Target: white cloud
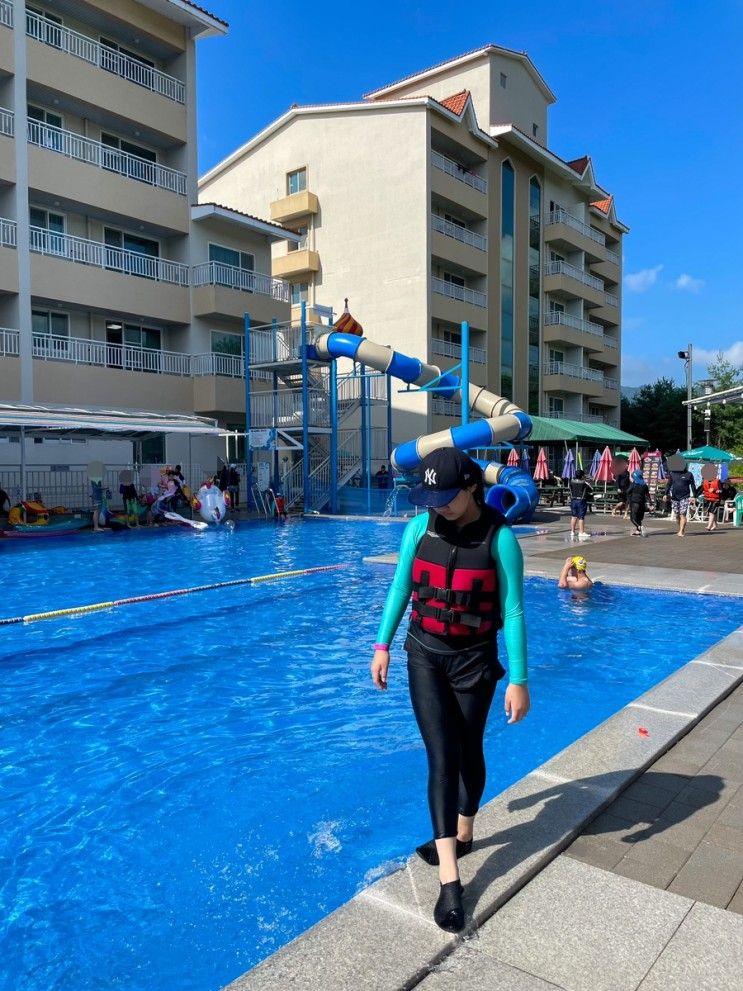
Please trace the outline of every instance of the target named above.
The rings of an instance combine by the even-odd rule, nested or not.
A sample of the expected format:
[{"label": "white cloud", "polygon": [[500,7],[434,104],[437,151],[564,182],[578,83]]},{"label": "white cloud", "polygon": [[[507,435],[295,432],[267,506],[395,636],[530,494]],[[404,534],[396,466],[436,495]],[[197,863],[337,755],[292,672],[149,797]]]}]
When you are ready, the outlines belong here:
[{"label": "white cloud", "polygon": [[[694,377],[698,378],[709,366],[717,361],[719,351],[693,347],[693,354]],[[723,355],[734,367],[739,368],[743,366],[743,341],[738,341],[728,347],[723,349],[719,349]]]},{"label": "white cloud", "polygon": [[635,387],[653,383],[662,378],[669,378],[679,383],[683,377],[683,363],[674,356],[663,356],[652,358],[641,355],[635,355],[623,352],[622,357],[621,386]]},{"label": "white cloud", "polygon": [[644,292],[656,284],[658,277],[664,267],[663,263],[651,268],[641,270],[635,273],[628,273],[624,278],[625,285],[629,291],[636,292]]},{"label": "white cloud", "polygon": [[696,293],[704,286],[704,281],[696,278],[688,274],[684,273],[676,279],[674,284],[676,288],[685,291]]}]

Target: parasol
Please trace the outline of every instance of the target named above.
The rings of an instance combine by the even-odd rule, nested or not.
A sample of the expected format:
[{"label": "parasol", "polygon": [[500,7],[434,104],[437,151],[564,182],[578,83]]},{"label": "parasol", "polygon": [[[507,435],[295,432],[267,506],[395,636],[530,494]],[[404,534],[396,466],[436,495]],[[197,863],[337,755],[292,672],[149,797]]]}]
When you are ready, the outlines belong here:
[{"label": "parasol", "polygon": [[576,470],[574,454],[571,448],[566,451],[561,473],[561,477],[566,480],[574,479]]},{"label": "parasol", "polygon": [[549,469],[545,453],[544,448],[540,447],[535,464],[533,479],[536,481],[546,481],[549,476]]},{"label": "parasol", "polygon": [[508,466],[517,467],[519,466],[519,456],[517,450],[514,448],[512,448],[508,455],[507,464]]},{"label": "parasol", "polygon": [[596,448],[588,473],[591,478],[595,480],[596,476],[599,466],[601,455],[600,451]]}]

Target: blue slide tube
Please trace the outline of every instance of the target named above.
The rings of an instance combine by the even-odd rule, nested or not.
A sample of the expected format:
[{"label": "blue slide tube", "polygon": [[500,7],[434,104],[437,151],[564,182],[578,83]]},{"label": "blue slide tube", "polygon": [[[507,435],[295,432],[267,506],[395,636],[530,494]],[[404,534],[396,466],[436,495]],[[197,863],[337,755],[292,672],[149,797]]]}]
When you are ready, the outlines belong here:
[{"label": "blue slide tube", "polygon": [[[395,377],[408,384],[429,385],[431,393],[451,398],[461,385],[459,377],[451,373],[440,373],[439,369],[414,358],[375,344],[365,338],[337,332],[331,332],[319,338],[308,350],[308,357],[328,361],[342,357],[358,361]],[[405,471],[413,471],[434,443],[438,446],[451,446],[462,450],[490,446],[496,439],[520,442],[530,435],[532,424],[526,413],[507,403],[507,412],[495,417],[488,416],[433,435],[427,435],[404,443],[394,451],[392,459],[396,467]],[[500,511],[510,523],[530,520],[539,501],[539,491],[530,475],[518,468],[480,462],[486,474],[486,484],[491,483],[486,495],[486,503]],[[480,389],[475,399],[473,409],[483,414],[499,401],[499,397]]]}]

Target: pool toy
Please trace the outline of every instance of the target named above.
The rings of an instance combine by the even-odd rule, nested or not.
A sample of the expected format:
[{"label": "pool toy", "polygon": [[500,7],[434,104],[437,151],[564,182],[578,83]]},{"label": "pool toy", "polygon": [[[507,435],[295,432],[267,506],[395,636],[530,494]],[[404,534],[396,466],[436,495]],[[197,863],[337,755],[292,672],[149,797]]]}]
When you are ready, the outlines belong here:
[{"label": "pool toy", "polygon": [[[398,471],[410,472],[416,469],[425,455],[436,448],[455,447],[463,450],[487,447],[503,441],[520,442],[529,437],[532,427],[530,417],[509,400],[470,383],[468,402],[469,408],[483,417],[457,427],[422,436],[401,445],[392,453],[391,462]],[[327,361],[345,357],[419,387],[430,385],[430,391],[453,401],[461,401],[461,380],[457,376],[371,341],[348,333],[331,332],[320,337],[314,344],[314,357]],[[500,511],[510,524],[519,520],[529,522],[538,503],[539,492],[530,474],[520,468],[480,461],[486,485],[490,486],[486,495],[487,504]]]},{"label": "pool toy", "polygon": [[212,481],[207,481],[202,484],[192,502],[192,506],[201,516],[206,523],[213,523],[220,524],[224,522],[230,505],[229,492],[223,492]]},{"label": "pool toy", "polygon": [[175,512],[171,511],[167,511],[163,513],[166,520],[197,531],[208,529],[208,525],[206,522],[198,520],[190,520]]}]

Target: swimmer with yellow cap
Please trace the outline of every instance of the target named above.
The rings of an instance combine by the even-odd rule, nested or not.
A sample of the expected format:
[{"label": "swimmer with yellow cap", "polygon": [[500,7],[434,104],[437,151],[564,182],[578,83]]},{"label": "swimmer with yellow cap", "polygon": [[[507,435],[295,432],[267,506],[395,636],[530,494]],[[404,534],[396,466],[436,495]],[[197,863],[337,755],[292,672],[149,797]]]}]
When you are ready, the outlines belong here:
[{"label": "swimmer with yellow cap", "polygon": [[558,581],[558,588],[568,588],[572,590],[586,590],[592,587],[593,583],[587,572],[588,563],[585,557],[578,555],[570,555],[566,559],[561,571]]}]

